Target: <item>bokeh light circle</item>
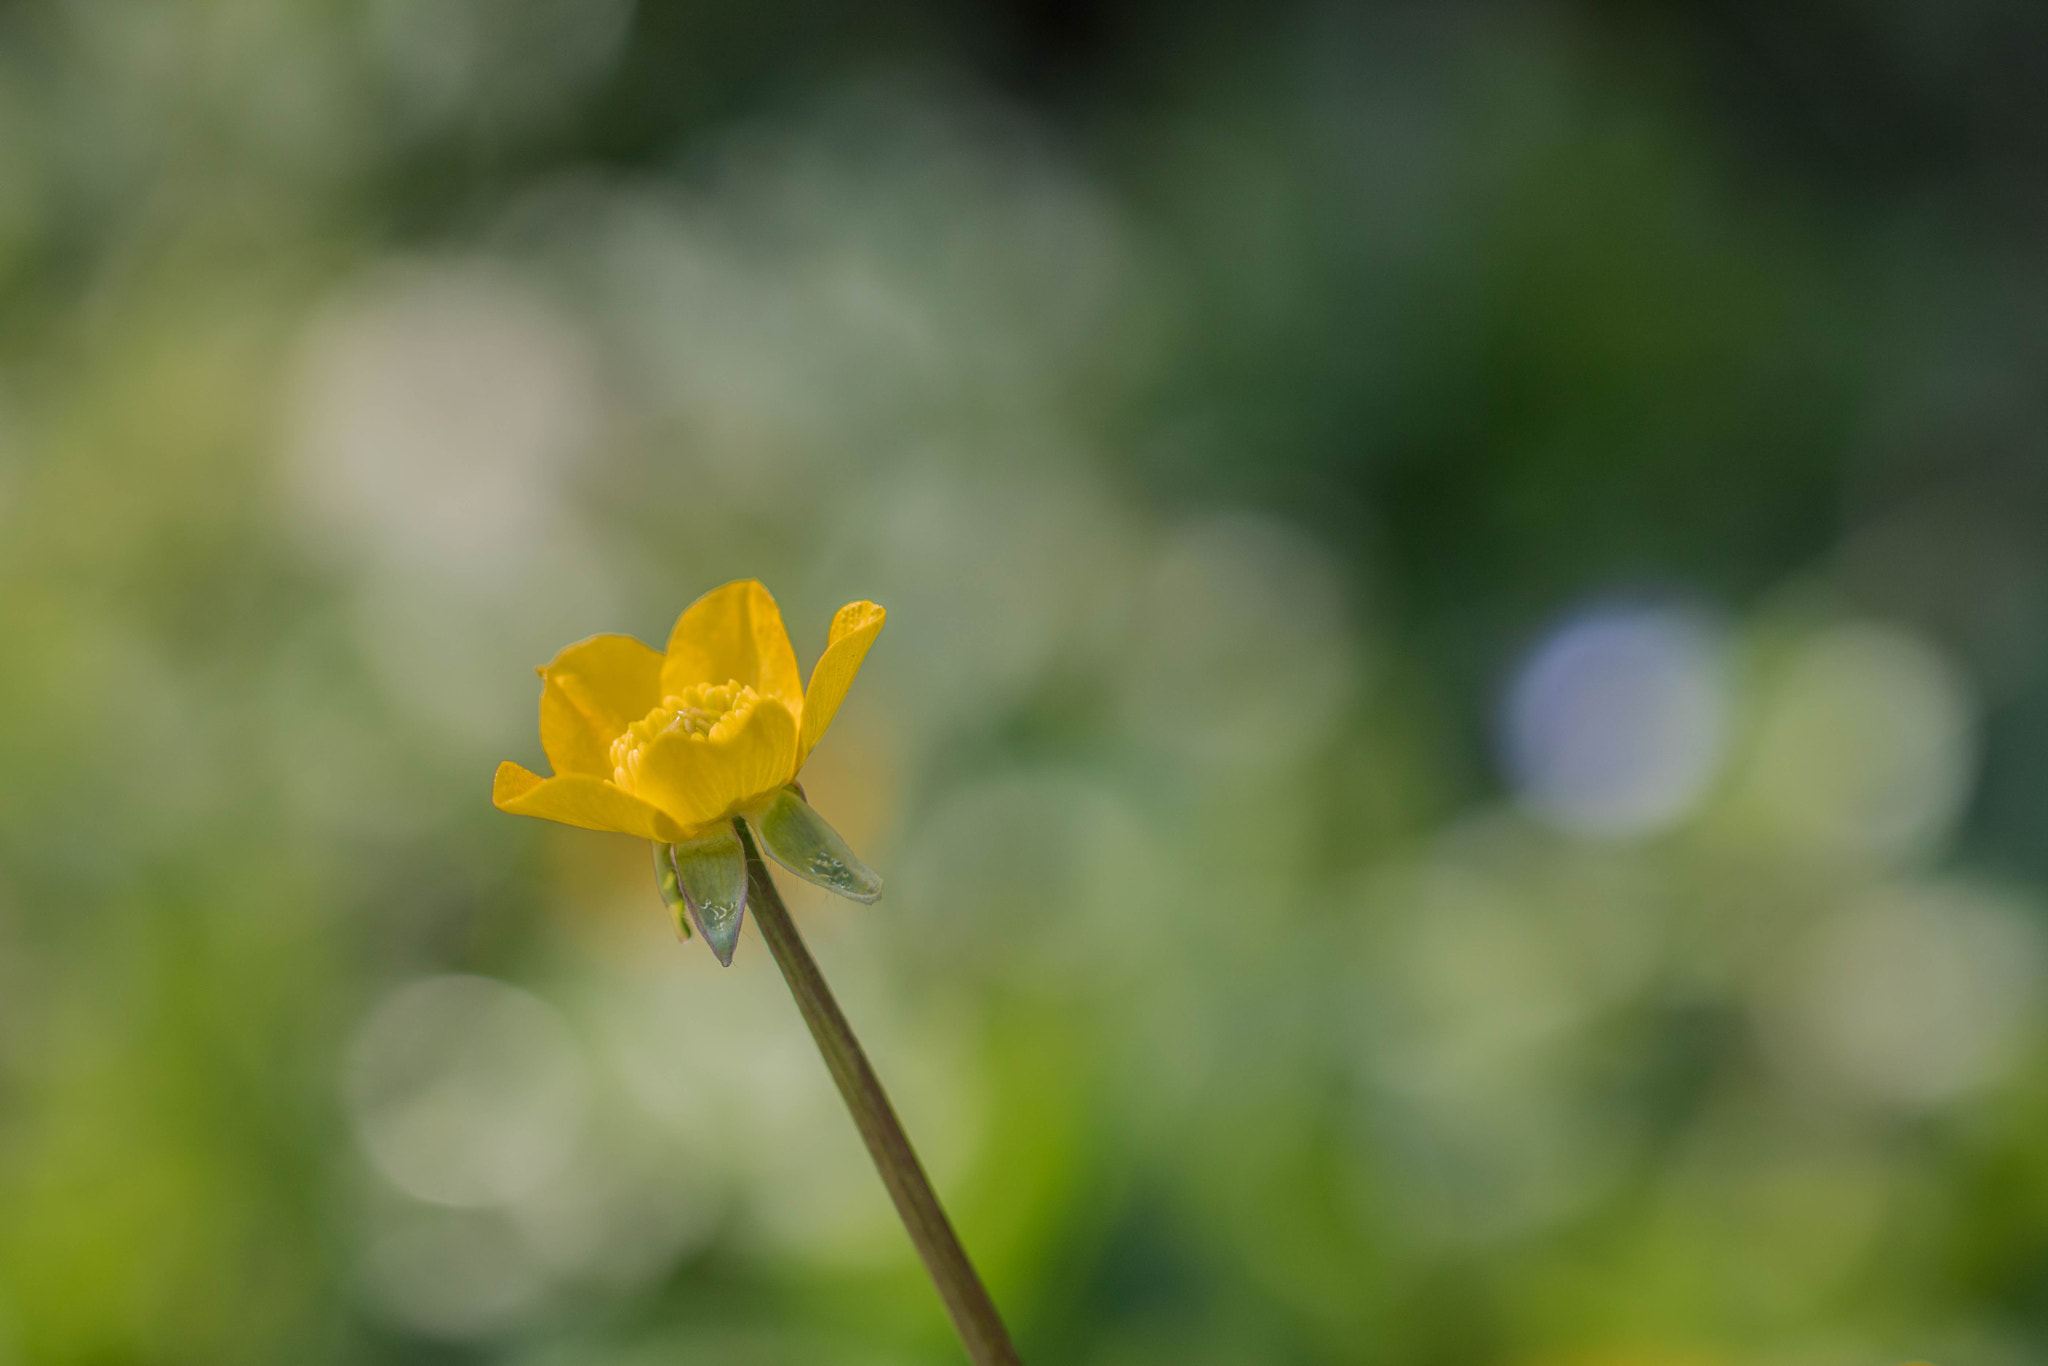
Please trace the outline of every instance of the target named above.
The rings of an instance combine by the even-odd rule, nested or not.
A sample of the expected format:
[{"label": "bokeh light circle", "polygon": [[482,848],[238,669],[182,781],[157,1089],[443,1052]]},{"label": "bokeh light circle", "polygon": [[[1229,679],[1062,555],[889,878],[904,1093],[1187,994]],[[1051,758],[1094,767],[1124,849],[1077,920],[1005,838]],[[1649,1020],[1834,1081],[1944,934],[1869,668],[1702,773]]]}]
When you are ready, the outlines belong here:
[{"label": "bokeh light circle", "polygon": [[587,1088],[586,1063],[559,1013],[530,994],[483,977],[452,975],[419,980],[399,989],[375,1008],[354,1039],[347,1061],[345,1094],[358,1140],[377,1170],[399,1189],[420,1200],[451,1206],[496,1206],[519,1199],[555,1173],[571,1155],[583,1116]]},{"label": "bokeh light circle", "polygon": [[1723,762],[1729,730],[1730,702],[1721,636],[1702,616],[1690,611],[1651,605],[1589,610],[1558,627],[1531,652],[1512,684],[1504,709],[1505,763],[1517,797],[1540,820],[1576,834],[1606,837],[1638,836],[1668,827],[1692,811]]},{"label": "bokeh light circle", "polygon": [[1904,1108],[1936,1105],[1967,1094],[1999,1078],[2013,1063],[2040,1014],[2048,956],[2034,907],[1989,889],[1943,882],[1928,885],[1885,887],[1830,917],[1809,937],[1785,993],[1792,1045],[1817,1074],[1866,1098]]},{"label": "bokeh light circle", "polygon": [[1915,632],[1880,622],[1847,622],[1828,627],[1796,646],[1768,687],[1755,733],[1750,786],[1764,819],[1797,841],[1853,857],[1898,858],[1931,853],[1943,844],[1961,816],[1978,767],[1977,700],[1970,682],[1939,647]]}]

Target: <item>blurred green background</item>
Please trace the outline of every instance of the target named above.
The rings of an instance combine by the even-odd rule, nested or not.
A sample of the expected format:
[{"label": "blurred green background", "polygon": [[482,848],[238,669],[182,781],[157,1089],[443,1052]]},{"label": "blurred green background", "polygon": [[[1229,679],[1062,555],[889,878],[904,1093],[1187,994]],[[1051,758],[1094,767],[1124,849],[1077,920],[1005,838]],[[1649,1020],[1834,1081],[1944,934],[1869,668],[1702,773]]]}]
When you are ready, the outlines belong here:
[{"label": "blurred green background", "polygon": [[919,1366],[960,1356],[762,944],[749,931],[730,972],[670,936],[641,845],[495,813],[487,797],[500,758],[540,766],[533,665],[601,629],[659,642],[683,605],[731,577],[771,584],[807,667],[842,601],[880,600],[891,622],[806,780],[817,803],[890,882],[875,908],[791,896],[1034,1366],[1834,1366],[2048,1362],[2048,10],[2018,0],[1380,5],[533,0],[22,0],[0,24],[0,1363]]}]

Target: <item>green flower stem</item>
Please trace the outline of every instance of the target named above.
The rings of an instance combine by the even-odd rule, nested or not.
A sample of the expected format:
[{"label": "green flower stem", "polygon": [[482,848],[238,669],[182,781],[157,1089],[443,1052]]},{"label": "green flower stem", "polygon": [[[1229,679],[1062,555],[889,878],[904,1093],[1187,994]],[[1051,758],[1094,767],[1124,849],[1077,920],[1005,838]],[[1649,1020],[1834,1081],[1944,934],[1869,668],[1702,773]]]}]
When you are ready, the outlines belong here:
[{"label": "green flower stem", "polygon": [[749,902],[756,922],[789,987],[904,1224],[939,1293],[974,1366],[1022,1366],[992,1300],[965,1253],[878,1078],[783,903],[750,833],[741,823],[750,881]]}]

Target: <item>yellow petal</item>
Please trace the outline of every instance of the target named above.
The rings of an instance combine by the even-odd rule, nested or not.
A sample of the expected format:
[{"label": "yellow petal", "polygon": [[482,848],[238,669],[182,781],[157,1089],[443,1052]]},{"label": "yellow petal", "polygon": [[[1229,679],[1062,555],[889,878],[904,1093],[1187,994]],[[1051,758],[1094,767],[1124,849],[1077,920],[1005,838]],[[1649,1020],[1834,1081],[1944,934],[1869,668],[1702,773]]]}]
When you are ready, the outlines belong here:
[{"label": "yellow petal", "polygon": [[626,728],[660,703],[663,656],[630,636],[612,634],[596,636],[563,649],[541,672],[543,680],[540,725],[542,745],[556,774],[578,773],[608,779],[613,771],[608,747]]},{"label": "yellow petal", "polygon": [[799,765],[826,730],[844,698],[871,645],[885,621],[885,610],[872,602],[858,601],[841,608],[833,619],[828,646],[814,666],[802,707],[799,753]]},{"label": "yellow petal", "polygon": [[757,580],[741,580],[726,585],[702,597],[681,614],[671,634],[660,680],[663,694],[679,694],[693,683],[717,686],[732,681],[748,685],[765,698],[779,700],[793,716],[801,712],[803,697],[796,659],[774,599]]},{"label": "yellow petal", "polygon": [[779,789],[793,778],[796,769],[797,721],[788,708],[774,698],[761,697],[744,717],[734,718],[721,733],[698,738],[676,730],[656,737],[642,752],[635,780],[635,790],[689,832],[727,816],[743,804]]},{"label": "yellow petal", "polygon": [[494,780],[493,804],[503,811],[548,819],[582,828],[623,833],[669,843],[682,838],[682,832],[670,818],[648,803],[624,792],[610,783],[580,773],[544,779],[513,762],[500,764]]}]

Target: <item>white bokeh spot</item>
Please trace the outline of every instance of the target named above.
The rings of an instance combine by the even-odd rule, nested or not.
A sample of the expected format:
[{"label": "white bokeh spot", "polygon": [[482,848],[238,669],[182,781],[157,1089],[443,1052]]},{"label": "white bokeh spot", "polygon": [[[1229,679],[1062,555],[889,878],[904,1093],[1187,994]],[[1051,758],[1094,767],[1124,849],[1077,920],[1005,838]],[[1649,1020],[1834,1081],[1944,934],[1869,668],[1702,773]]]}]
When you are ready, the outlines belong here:
[{"label": "white bokeh spot", "polygon": [[502,1206],[530,1193],[564,1166],[574,1149],[583,1117],[588,1086],[586,1062],[560,1014],[534,996],[488,978],[444,975],[410,983],[382,1001],[359,1030],[348,1055],[344,1091],[357,1137],[372,1163],[394,1186],[419,1200],[450,1206]]},{"label": "white bokeh spot", "polygon": [[1505,707],[1505,760],[1519,802],[1540,820],[1575,834],[1604,837],[1640,836],[1670,827],[1693,810],[1724,763],[1731,701],[1720,634],[1695,612],[1642,606],[1605,608],[1582,614],[1556,629],[1533,650],[1513,682]]}]

